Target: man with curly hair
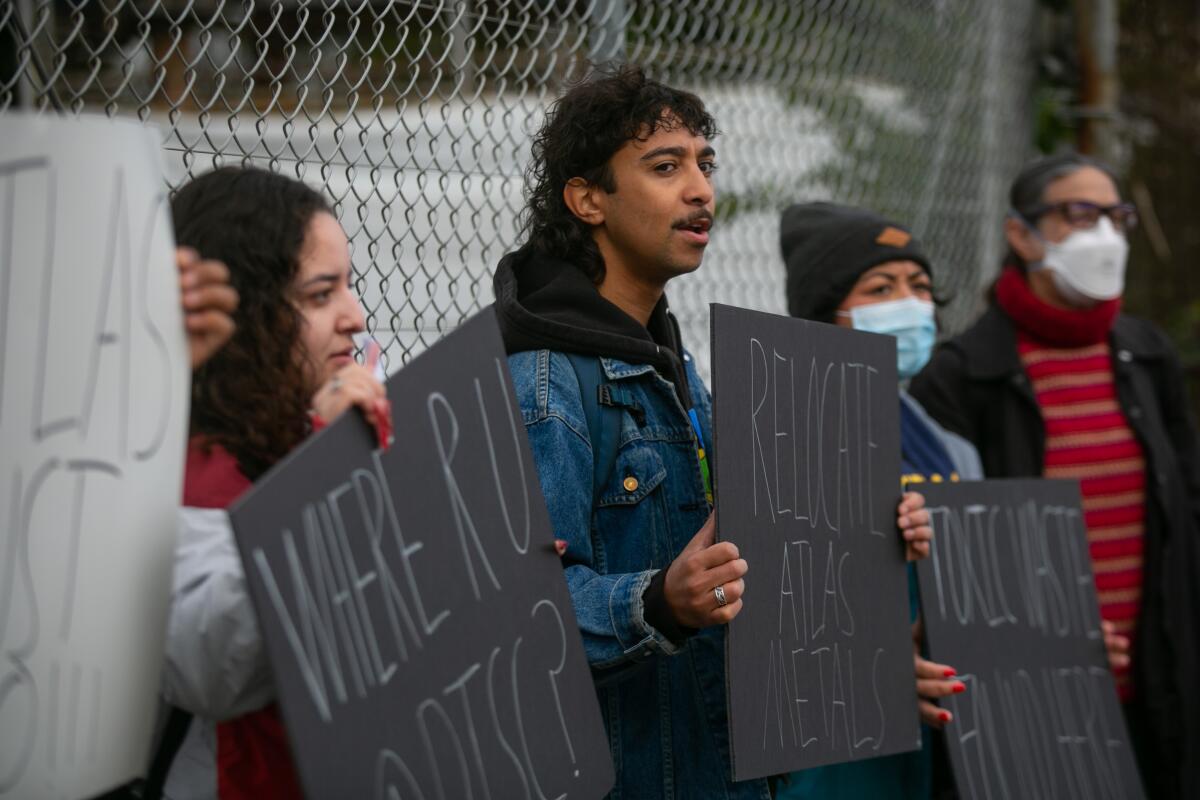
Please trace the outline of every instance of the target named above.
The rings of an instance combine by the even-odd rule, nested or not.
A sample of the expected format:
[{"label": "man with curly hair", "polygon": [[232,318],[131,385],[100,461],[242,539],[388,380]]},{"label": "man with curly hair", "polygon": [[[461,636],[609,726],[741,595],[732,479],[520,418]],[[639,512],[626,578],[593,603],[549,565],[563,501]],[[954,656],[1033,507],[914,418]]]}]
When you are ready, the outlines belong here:
[{"label": "man with curly hair", "polygon": [[700,267],[713,221],[716,122],[695,95],[652,81],[638,68],[622,67],[598,73],[570,90],[555,103],[534,141],[524,222],[525,245],[502,259],[495,275],[495,293],[512,375],[556,536],[568,542],[563,564],[607,728],[617,779],[612,797],[770,798],[766,780],[732,783],[726,715],[724,655],[725,625],[741,610],[747,565],[731,542],[715,542],[705,444],[711,437],[711,401],[667,307],[665,284]]}]

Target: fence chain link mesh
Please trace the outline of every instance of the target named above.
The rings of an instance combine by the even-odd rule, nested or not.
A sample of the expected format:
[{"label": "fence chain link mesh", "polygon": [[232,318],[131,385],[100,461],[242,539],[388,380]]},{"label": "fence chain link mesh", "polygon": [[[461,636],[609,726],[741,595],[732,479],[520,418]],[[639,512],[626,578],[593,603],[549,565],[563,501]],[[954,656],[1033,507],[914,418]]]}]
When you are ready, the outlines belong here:
[{"label": "fence chain link mesh", "polygon": [[707,304],[712,301],[783,312],[783,267],[778,244],[778,213],[793,201],[827,199],[865,205],[910,224],[932,254],[936,284],[955,300],[943,312],[943,328],[953,331],[970,319],[982,286],[998,265],[1006,184],[1028,152],[1034,0],[689,0],[475,0],[396,2],[380,0],[9,0],[0,3],[0,111],[132,116],[160,127],[172,187],[219,164],[253,163],[299,177],[329,193],[352,244],[357,289],[392,370],[491,301],[491,274],[499,258],[517,243],[524,163],[545,107],[567,82],[584,76],[592,63],[616,59],[639,63],[660,79],[698,92],[720,124],[717,223],[703,268],[671,285],[670,299],[703,372],[708,364]]}]

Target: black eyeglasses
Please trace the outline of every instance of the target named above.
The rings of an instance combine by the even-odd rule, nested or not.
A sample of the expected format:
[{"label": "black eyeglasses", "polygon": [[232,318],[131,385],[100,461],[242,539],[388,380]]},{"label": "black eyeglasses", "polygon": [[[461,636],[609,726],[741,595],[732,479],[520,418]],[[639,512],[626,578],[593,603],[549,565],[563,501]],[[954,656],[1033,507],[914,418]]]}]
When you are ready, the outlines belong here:
[{"label": "black eyeglasses", "polygon": [[1032,222],[1048,213],[1056,212],[1073,228],[1079,230],[1092,229],[1099,221],[1101,215],[1106,215],[1117,230],[1126,233],[1134,229],[1138,221],[1136,210],[1132,203],[1122,203],[1109,206],[1102,206],[1086,201],[1065,201],[1039,205],[1030,210],[1026,215]]}]

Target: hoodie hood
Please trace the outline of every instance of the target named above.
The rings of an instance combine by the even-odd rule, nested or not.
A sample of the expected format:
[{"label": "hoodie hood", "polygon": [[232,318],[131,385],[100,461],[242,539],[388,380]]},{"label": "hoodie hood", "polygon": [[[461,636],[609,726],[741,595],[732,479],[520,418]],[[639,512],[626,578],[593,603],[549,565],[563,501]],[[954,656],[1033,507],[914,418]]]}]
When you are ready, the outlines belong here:
[{"label": "hoodie hood", "polygon": [[496,309],[507,354],[542,349],[591,356],[613,358],[635,364],[650,364],[666,379],[673,382],[684,409],[692,407],[683,364],[678,324],[670,313],[665,295],[654,308],[648,325],[644,326],[602,296],[584,273],[569,262],[541,254],[527,246],[501,258],[494,277]]}]

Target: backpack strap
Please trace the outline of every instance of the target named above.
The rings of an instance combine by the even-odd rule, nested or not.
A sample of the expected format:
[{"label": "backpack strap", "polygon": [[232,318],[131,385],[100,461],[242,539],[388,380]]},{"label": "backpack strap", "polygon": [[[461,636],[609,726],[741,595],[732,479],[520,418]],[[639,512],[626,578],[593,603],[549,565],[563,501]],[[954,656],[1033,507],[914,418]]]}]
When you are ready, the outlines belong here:
[{"label": "backpack strap", "polygon": [[147,800],[158,800],[162,795],[166,780],[173,762],[185,739],[193,717],[192,713],[171,705],[160,741],[149,770],[141,796]]},{"label": "backpack strap", "polygon": [[96,797],[95,800],[161,800],[167,777],[173,762],[184,741],[193,717],[191,713],[174,706],[169,706],[166,719],[163,725],[146,778],[135,780]]},{"label": "backpack strap", "polygon": [[[593,509],[598,506],[603,489],[615,466],[619,446],[620,430],[620,418],[610,398],[613,387],[606,385],[599,357],[565,353],[577,377],[580,387],[580,395],[593,454]],[[613,410],[605,412],[606,406]]]},{"label": "backpack strap", "polygon": [[[619,448],[621,416],[618,412],[623,408],[631,412],[640,423],[643,418],[643,410],[623,388],[605,383],[600,358],[568,353],[564,353],[574,369],[580,385],[580,395],[593,452],[593,497],[592,512],[598,506],[603,489],[615,466]],[[653,663],[650,659],[599,669],[592,667],[592,677],[597,688],[605,688],[619,683]]]}]

